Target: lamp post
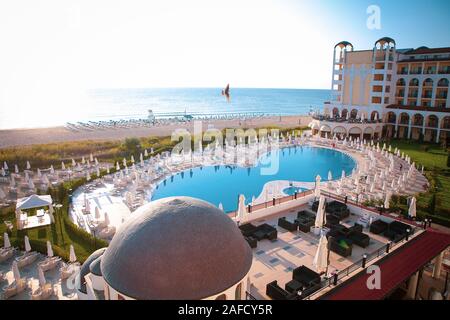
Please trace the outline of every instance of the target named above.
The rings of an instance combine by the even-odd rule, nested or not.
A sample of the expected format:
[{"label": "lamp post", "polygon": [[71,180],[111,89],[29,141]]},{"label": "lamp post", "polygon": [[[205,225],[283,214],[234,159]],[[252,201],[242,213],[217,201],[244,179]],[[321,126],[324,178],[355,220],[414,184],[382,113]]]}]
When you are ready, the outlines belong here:
[{"label": "lamp post", "polygon": [[59,219],[60,229],[63,245],[65,245],[64,237],[62,227],[62,219],[61,214],[62,214],[60,209],[62,208],[62,204],[56,204],[55,207],[57,209],[57,213],[59,210],[59,215],[58,213]]},{"label": "lamp post", "polygon": [[366,266],[367,256],[367,254],[363,254],[362,266],[363,270]]}]

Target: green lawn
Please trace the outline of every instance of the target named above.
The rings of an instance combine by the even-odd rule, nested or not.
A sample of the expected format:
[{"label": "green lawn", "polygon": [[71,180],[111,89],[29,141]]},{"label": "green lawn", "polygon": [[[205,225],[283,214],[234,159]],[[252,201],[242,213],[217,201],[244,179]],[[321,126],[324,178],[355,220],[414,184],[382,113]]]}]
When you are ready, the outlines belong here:
[{"label": "green lawn", "polygon": [[[443,223],[450,223],[450,169],[447,165],[447,151],[437,144],[421,143],[409,140],[392,140],[391,144],[393,148],[397,147],[411,157],[412,161],[415,161],[419,170],[423,164],[425,168],[425,173],[431,184],[430,190],[418,196],[417,199],[418,214],[422,216],[437,216],[435,220],[439,217],[444,219]],[[436,192],[436,206],[433,214],[429,207],[431,199],[434,191]]]}]

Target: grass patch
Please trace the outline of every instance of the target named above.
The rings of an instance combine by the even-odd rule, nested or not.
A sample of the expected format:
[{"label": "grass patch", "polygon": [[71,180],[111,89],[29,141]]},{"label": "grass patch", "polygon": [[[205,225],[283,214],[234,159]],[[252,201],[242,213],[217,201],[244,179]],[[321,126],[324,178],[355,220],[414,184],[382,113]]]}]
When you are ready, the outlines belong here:
[{"label": "grass patch", "polygon": [[[412,161],[416,162],[418,169],[423,165],[425,169],[425,174],[430,183],[430,188],[425,192],[417,196],[417,212],[419,217],[431,217],[434,221],[450,227],[450,169],[447,165],[448,150],[437,144],[426,143],[409,140],[392,140],[391,144],[393,148],[397,147],[403,152],[411,157]],[[394,204],[406,213],[408,210],[405,203]],[[431,205],[434,200],[435,205]]]}]

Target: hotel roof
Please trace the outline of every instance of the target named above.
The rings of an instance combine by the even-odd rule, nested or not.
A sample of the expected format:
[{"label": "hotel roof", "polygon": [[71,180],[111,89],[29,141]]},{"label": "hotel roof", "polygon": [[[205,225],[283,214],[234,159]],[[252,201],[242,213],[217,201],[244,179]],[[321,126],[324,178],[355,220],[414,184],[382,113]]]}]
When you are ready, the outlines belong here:
[{"label": "hotel roof", "polygon": [[378,300],[382,299],[388,295],[404,281],[443,251],[450,245],[450,235],[430,229],[412,240],[396,251],[388,255],[377,263],[381,271],[381,289],[369,290],[366,284],[367,280],[370,275],[364,270],[349,280],[322,296],[321,299],[328,300]]}]

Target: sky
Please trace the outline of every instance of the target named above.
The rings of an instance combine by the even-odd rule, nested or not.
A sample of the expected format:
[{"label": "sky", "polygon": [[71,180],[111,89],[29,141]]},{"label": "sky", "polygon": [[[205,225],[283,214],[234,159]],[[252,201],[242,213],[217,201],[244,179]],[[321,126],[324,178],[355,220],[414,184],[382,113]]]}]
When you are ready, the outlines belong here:
[{"label": "sky", "polygon": [[[306,88],[329,89],[331,81],[332,51],[335,43],[344,40],[351,41],[356,49],[371,49],[378,38],[388,35],[396,40],[398,48],[425,46],[435,47],[450,46],[450,1],[444,0],[417,1],[413,0],[378,1],[352,0],[333,1],[329,0],[302,1],[286,0],[151,0],[129,0],[125,1],[107,0],[74,1],[62,0],[0,0],[0,108],[34,108],[44,104],[60,104],[61,99],[66,99],[91,88],[203,87],[222,87],[229,83],[234,87]],[[380,7],[380,29],[368,29],[366,23],[369,16],[366,11],[371,4]],[[67,106],[75,108],[78,101],[67,101]]]}]

